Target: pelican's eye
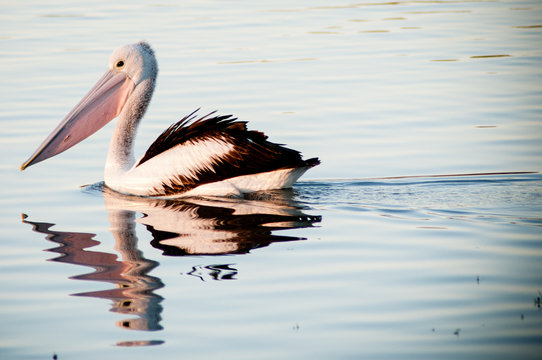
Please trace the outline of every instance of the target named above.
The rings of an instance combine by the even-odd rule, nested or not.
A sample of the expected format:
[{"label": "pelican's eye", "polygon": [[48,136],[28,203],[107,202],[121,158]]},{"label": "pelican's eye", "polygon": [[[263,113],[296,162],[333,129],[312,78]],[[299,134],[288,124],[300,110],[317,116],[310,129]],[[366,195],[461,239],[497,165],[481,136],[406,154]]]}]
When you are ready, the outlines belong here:
[{"label": "pelican's eye", "polygon": [[125,63],[123,60],[119,60],[115,65],[116,69],[122,69],[124,67]]}]

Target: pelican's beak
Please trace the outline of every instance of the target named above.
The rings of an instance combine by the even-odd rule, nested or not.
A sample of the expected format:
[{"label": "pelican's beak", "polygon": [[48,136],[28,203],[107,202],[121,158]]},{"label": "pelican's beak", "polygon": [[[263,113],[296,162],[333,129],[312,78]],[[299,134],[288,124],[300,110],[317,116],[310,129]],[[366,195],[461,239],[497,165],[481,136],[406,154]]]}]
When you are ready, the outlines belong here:
[{"label": "pelican's beak", "polygon": [[82,100],[78,103],[64,119],[45,140],[28,160],[21,165],[21,171],[29,166],[56,155],[70,148],[93,134],[104,126],[110,121],[119,115],[127,100],[135,87],[134,83],[124,72],[118,72],[108,71],[104,75]]}]

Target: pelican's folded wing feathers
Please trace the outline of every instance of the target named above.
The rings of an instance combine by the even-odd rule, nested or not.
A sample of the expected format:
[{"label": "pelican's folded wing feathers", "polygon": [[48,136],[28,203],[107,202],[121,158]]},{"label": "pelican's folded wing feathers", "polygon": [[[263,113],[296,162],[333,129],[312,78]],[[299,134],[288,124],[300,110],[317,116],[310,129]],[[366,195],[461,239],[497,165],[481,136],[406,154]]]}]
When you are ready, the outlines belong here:
[{"label": "pelican's folded wing feathers", "polygon": [[213,112],[187,124],[195,118],[194,112],[170,127],[157,138],[144,155],[128,173],[129,177],[136,179],[146,179],[142,186],[149,186],[152,190],[148,195],[154,196],[173,195],[185,192],[198,186],[239,176],[268,172],[280,169],[287,169],[316,166],[320,161],[316,158],[303,160],[299,152],[268,141],[263,133],[256,131],[247,131],[246,122],[237,121],[229,115],[215,117]]}]

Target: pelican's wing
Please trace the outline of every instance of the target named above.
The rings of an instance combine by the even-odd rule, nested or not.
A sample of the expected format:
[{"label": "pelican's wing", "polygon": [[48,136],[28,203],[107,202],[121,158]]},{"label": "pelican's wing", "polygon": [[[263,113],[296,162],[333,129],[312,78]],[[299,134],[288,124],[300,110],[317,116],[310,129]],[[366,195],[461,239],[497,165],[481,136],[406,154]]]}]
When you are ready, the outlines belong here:
[{"label": "pelican's wing", "polygon": [[173,125],[160,135],[134,167],[128,173],[127,183],[152,189],[147,195],[173,195],[185,192],[201,185],[239,176],[267,172],[275,170],[314,166],[319,163],[318,159],[303,160],[299,152],[268,141],[266,136],[260,132],[247,130],[245,122],[238,121],[230,115],[210,117],[215,113],[208,114],[189,124],[195,117],[192,113]]}]

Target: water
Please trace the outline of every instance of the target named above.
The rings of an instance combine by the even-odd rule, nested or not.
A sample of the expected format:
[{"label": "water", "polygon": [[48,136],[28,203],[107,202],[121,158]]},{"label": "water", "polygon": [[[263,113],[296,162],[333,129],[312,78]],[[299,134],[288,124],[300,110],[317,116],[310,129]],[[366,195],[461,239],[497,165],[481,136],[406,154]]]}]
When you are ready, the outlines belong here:
[{"label": "water", "polygon": [[[348,2],[344,1],[246,2],[184,1],[135,4],[129,1],[56,3],[26,2],[0,4],[1,150],[0,265],[0,359],[58,359],[133,358],[314,359],[383,358],[390,359],[537,358],[542,349],[542,175],[542,32],[542,5],[536,1]],[[140,154],[164,128],[196,108],[231,113],[280,142],[301,150],[306,157],[319,156],[323,163],[310,171],[292,190],[271,192],[242,199],[194,199],[179,204],[128,198],[102,191],[103,166],[111,131],[111,125],[64,154],[20,172],[18,167],[99,77],[113,48],[142,39],[152,43],[161,68],[154,98],[138,133],[136,153]]]}]

